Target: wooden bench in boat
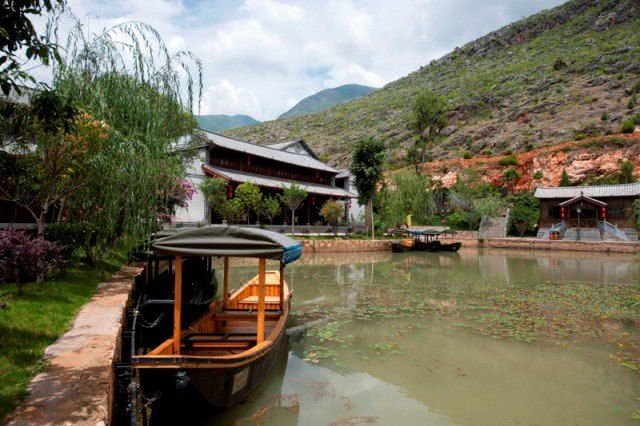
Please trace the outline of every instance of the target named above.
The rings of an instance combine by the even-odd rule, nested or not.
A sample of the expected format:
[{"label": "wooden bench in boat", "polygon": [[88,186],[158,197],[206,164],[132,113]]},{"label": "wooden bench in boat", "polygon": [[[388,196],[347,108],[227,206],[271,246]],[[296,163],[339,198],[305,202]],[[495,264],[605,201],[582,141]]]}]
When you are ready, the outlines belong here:
[{"label": "wooden bench in boat", "polygon": [[[239,303],[244,304],[258,304],[258,297],[257,295],[255,296],[248,296],[240,300],[239,299]],[[265,303],[268,304],[279,304],[280,300],[279,294],[278,296],[265,296]]]},{"label": "wooden bench in boat", "polygon": [[[226,310],[215,314],[215,320],[257,320],[257,310]],[[274,310],[265,312],[265,320],[278,320],[282,314],[280,310],[274,311]]]}]

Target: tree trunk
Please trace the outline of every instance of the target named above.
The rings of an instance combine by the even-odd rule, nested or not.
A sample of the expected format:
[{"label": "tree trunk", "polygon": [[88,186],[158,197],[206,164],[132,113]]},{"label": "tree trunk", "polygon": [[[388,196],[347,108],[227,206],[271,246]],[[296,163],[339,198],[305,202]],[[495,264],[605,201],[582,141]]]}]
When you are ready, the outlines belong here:
[{"label": "tree trunk", "polygon": [[295,210],[293,209],[291,209],[292,215],[291,219],[292,225],[292,236],[295,236]]},{"label": "tree trunk", "polygon": [[[36,221],[37,225],[37,237],[43,239],[45,235],[45,220],[46,210],[43,210],[38,217]],[[44,279],[44,273],[43,275],[44,268],[42,256],[37,259],[38,272],[37,273],[36,283],[39,284],[43,283]],[[22,294],[22,290],[20,287],[20,294]]]},{"label": "tree trunk", "polygon": [[373,239],[374,236],[373,225],[373,201],[371,197],[366,203],[365,208],[365,226],[367,230],[367,234],[368,233],[370,229],[372,232],[371,234]]}]

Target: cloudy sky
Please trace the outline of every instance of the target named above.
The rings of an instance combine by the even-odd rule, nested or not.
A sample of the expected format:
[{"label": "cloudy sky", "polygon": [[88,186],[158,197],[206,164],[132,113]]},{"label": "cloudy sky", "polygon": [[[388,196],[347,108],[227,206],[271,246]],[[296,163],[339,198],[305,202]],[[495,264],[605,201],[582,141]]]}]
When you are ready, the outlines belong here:
[{"label": "cloudy sky", "polygon": [[350,83],[380,87],[409,73],[461,45],[501,26],[541,10],[560,4],[563,0],[307,0],[298,1],[278,0],[68,0],[69,7],[92,31],[97,32],[103,27],[131,20],[139,20],[152,25],[158,30],[171,50],[190,50],[200,58],[204,65],[204,96],[201,106],[202,114],[248,114],[259,120],[274,119],[301,99],[320,90]]}]

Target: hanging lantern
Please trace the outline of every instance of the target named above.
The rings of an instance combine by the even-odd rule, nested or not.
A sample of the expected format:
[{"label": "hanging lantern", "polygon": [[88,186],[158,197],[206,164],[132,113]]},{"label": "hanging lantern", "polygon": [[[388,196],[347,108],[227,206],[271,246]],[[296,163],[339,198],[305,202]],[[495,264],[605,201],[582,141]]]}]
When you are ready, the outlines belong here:
[{"label": "hanging lantern", "polygon": [[565,207],[561,207],[560,210],[561,219],[564,220],[565,218]]},{"label": "hanging lantern", "polygon": [[604,207],[601,207],[601,220],[605,220],[606,218],[606,207],[602,206]]}]

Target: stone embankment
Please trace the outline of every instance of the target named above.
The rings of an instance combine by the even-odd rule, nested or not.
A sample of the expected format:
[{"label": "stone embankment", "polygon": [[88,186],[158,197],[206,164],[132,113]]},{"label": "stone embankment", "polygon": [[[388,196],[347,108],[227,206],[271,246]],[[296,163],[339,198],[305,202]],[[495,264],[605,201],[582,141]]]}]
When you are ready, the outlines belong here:
[{"label": "stone embankment", "polygon": [[113,364],[116,355],[124,310],[132,287],[133,279],[142,269],[134,267],[124,267],[108,281],[99,284],[96,295],[83,307],[70,330],[45,350],[44,358],[48,365],[45,372],[38,374],[28,386],[29,396],[8,421],[8,425],[56,425],[63,424],[100,425],[109,424],[111,411],[114,381]]},{"label": "stone embankment", "polygon": [[343,239],[336,239],[334,240],[302,240],[303,250],[304,253],[326,253],[349,252],[385,251],[390,251],[392,240],[365,240]]},{"label": "stone embankment", "polygon": [[[521,238],[515,237],[482,239],[478,237],[478,231],[459,231],[453,241],[463,242],[463,247],[500,248],[539,250],[574,251],[583,251],[609,253],[640,253],[640,243],[636,242],[602,241],[559,241],[543,240],[535,238]],[[359,240],[338,239],[334,240],[302,240],[304,253],[335,253],[358,252],[390,251],[392,240]]]}]

